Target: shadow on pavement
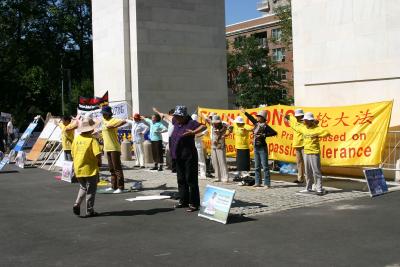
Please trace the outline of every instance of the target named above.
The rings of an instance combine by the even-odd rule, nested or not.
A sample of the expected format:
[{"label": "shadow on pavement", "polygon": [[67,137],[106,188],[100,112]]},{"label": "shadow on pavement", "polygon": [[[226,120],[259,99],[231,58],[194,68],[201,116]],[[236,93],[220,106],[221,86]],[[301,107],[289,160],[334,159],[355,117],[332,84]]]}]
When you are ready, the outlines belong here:
[{"label": "shadow on pavement", "polygon": [[1,171],[0,174],[7,174],[14,173],[18,173],[20,172],[16,170],[13,170],[9,171]]},{"label": "shadow on pavement", "polygon": [[154,215],[159,213],[170,212],[176,210],[172,208],[156,208],[158,209],[140,210],[127,210],[117,211],[103,212],[99,213],[98,217],[117,216],[128,216],[147,215]]},{"label": "shadow on pavement", "polygon": [[252,202],[248,202],[239,200],[234,200],[234,202],[233,202],[231,207],[253,207],[257,208],[268,207],[268,206],[261,203]]},{"label": "shadow on pavement", "polygon": [[227,224],[233,224],[247,222],[256,221],[256,219],[242,216],[243,215],[234,214],[236,215],[229,215]]}]

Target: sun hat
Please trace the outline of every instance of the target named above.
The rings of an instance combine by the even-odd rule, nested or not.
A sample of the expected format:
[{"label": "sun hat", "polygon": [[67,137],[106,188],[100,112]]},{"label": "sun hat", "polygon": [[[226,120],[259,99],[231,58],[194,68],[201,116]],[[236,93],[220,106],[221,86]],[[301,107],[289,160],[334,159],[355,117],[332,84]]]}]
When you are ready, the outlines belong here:
[{"label": "sun hat", "polygon": [[89,132],[95,129],[97,125],[92,119],[84,118],[81,123],[78,129],[78,131],[82,133],[87,132]]},{"label": "sun hat", "polygon": [[133,117],[135,119],[140,119],[141,117],[142,116],[138,113],[135,113]]},{"label": "sun hat", "polygon": [[306,114],[305,112],[304,119],[304,120],[313,121],[315,120],[314,116],[312,112],[307,112]]},{"label": "sun hat", "polygon": [[198,119],[198,115],[196,114],[192,114],[191,116],[192,120],[197,121]]},{"label": "sun hat", "polygon": [[243,118],[241,116],[237,116],[235,120],[235,124],[236,123],[242,124],[245,123]]},{"label": "sun hat", "polygon": [[112,108],[109,106],[103,106],[101,112],[102,114],[111,115],[112,115]]},{"label": "sun hat", "polygon": [[219,115],[214,115],[212,118],[212,123],[221,123],[221,119]]},{"label": "sun hat", "polygon": [[295,112],[294,116],[297,117],[304,116],[304,113],[302,109],[296,109]]},{"label": "sun hat", "polygon": [[258,112],[256,116],[262,117],[262,118],[266,119],[267,113],[265,110],[262,110]]},{"label": "sun hat", "polygon": [[186,106],[182,106],[178,105],[178,107],[177,105],[173,114],[175,116],[179,116],[184,117],[188,115],[187,111],[187,107]]},{"label": "sun hat", "polygon": [[211,113],[207,116],[212,118],[214,115],[218,115],[214,112],[211,112]]}]

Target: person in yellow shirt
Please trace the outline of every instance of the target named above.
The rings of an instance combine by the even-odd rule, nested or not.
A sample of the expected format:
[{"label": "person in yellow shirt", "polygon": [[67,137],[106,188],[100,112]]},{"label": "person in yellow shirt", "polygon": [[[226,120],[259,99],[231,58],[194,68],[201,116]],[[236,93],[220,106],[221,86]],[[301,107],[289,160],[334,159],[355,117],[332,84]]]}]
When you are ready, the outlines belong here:
[{"label": "person in yellow shirt", "polygon": [[[297,179],[293,182],[299,184],[304,182],[305,179],[304,174],[305,173],[304,168],[304,151],[303,136],[301,133],[294,131],[293,136],[293,140],[292,144],[296,151],[296,160],[298,173],[297,175]],[[296,119],[296,124],[295,122],[296,127],[303,125],[304,113],[302,109],[296,109],[295,112],[294,116]]]},{"label": "person in yellow shirt", "polygon": [[92,217],[98,215],[94,210],[95,194],[96,194],[99,172],[99,168],[101,165],[101,149],[99,144],[96,139],[92,135],[93,131],[95,128],[95,123],[90,119],[84,119],[79,127],[80,135],[76,136],[72,144],[71,149],[73,159],[75,175],[80,183],[80,187],[77,198],[73,207],[73,214],[80,216],[80,206],[86,195],[86,217]]},{"label": "person in yellow shirt", "polygon": [[62,119],[61,123],[59,123],[59,126],[62,132],[61,134],[62,140],[62,148],[64,152],[64,156],[65,160],[70,161],[72,161],[71,146],[74,139],[74,134],[75,128],[76,130],[78,126],[75,121],[71,122],[71,117],[69,116],[63,116]]},{"label": "person in yellow shirt", "polygon": [[286,119],[289,120],[290,127],[303,136],[304,152],[305,169],[306,183],[306,189],[300,192],[312,192],[312,185],[314,180],[317,195],[324,195],[325,193],[322,186],[321,162],[320,157],[320,143],[319,138],[324,137],[330,136],[330,133],[326,130],[319,126],[314,118],[313,113],[307,112],[304,116],[304,125],[300,124],[297,124],[297,120],[295,118],[287,116]]},{"label": "person in yellow shirt", "polygon": [[104,144],[104,152],[106,153],[108,162],[109,170],[111,174],[111,188],[108,190],[114,190],[113,194],[114,193],[122,193],[124,189],[124,178],[121,161],[121,147],[118,140],[118,128],[126,123],[126,120],[117,119],[112,117],[112,110],[110,106],[103,106],[102,109],[103,120],[102,123],[102,136]]},{"label": "person in yellow shirt", "polygon": [[252,128],[246,125],[244,120],[241,116],[237,116],[235,120],[228,118],[232,125],[229,129],[230,133],[234,133],[235,144],[236,152],[236,165],[239,176],[241,176],[242,172],[246,172],[250,171],[250,133],[252,132]]}]

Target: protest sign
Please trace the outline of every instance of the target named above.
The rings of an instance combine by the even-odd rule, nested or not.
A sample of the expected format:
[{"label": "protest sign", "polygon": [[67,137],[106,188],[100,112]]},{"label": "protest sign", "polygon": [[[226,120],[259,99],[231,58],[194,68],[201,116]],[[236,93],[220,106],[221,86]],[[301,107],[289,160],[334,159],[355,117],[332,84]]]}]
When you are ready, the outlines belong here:
[{"label": "protest sign", "polygon": [[28,140],[33,131],[36,127],[37,125],[37,121],[35,121],[31,123],[30,124],[21,137],[18,141],[16,145],[13,149],[16,152],[18,152],[22,150],[25,144]]},{"label": "protest sign", "polygon": [[207,185],[204,192],[203,201],[201,202],[200,211],[198,216],[206,218],[215,221],[226,224],[232,202],[235,194],[235,190],[230,190],[223,188]]},{"label": "protest sign", "polygon": [[71,161],[66,161],[66,159],[63,163],[62,172],[61,180],[65,181],[70,183],[73,182],[74,173],[73,166],[73,162]]},{"label": "protest sign", "polygon": [[6,157],[3,158],[0,163],[0,172],[4,167],[5,165],[9,163],[10,159],[7,155]]},{"label": "protest sign", "polygon": [[386,181],[383,174],[383,170],[379,168],[375,168],[373,169],[368,169],[364,170],[364,174],[367,182],[371,197],[377,196],[385,193],[388,192],[388,187],[386,183]]},{"label": "protest sign", "polygon": [[[113,116],[113,117],[121,119],[127,119],[128,117],[128,106],[126,102],[119,102],[117,103],[111,103],[108,105],[112,108]],[[82,116],[84,117],[89,116],[93,119],[96,120],[101,120],[102,118],[101,109],[99,108],[94,110],[89,111],[81,110],[78,109],[77,113]]]},{"label": "protest sign", "polygon": [[[267,114],[267,123],[279,134],[275,137],[267,138],[270,159],[288,162],[296,162],[295,153],[295,148],[292,147],[293,136],[293,132],[288,122],[284,120],[284,115],[289,115],[293,116],[295,108],[301,108],[306,112],[313,112],[315,117],[319,122],[319,126],[327,130],[331,133],[331,137],[320,138],[321,159],[322,165],[329,166],[366,166],[379,164],[382,160],[382,154],[390,120],[393,101],[382,102],[359,105],[338,107],[296,107],[279,105],[255,109],[249,109],[248,112],[254,116],[261,110],[266,110]],[[221,116],[222,120],[227,121],[228,116],[233,119],[239,115],[243,117],[247,125],[252,125],[250,121],[238,110],[224,110],[203,108],[199,108],[199,115],[208,116],[212,111]],[[235,156],[234,135],[230,134],[226,141],[226,146],[227,156]],[[203,140],[207,149],[210,150],[211,141],[207,135]]]},{"label": "protest sign", "polygon": [[104,97],[95,97],[93,98],[79,97],[79,100],[78,109],[82,111],[93,111],[99,109],[104,105],[108,105],[108,91],[102,96]]}]

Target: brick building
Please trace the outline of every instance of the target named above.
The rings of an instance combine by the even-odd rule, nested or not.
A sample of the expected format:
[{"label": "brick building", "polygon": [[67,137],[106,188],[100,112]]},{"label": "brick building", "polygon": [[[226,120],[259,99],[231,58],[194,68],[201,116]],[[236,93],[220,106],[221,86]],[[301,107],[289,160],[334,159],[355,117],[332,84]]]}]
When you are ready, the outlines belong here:
[{"label": "brick building", "polygon": [[283,79],[287,89],[282,92],[282,97],[288,96],[293,97],[294,96],[293,85],[293,56],[292,49],[285,48],[285,46],[279,42],[282,32],[280,28],[280,22],[274,12],[274,8],[281,5],[287,4],[288,0],[264,0],[257,4],[257,10],[262,13],[262,17],[228,25],[226,28],[226,38],[230,44],[244,37],[254,36],[260,40],[260,45],[269,50],[269,54],[277,64],[288,71],[280,73],[282,79]]}]

